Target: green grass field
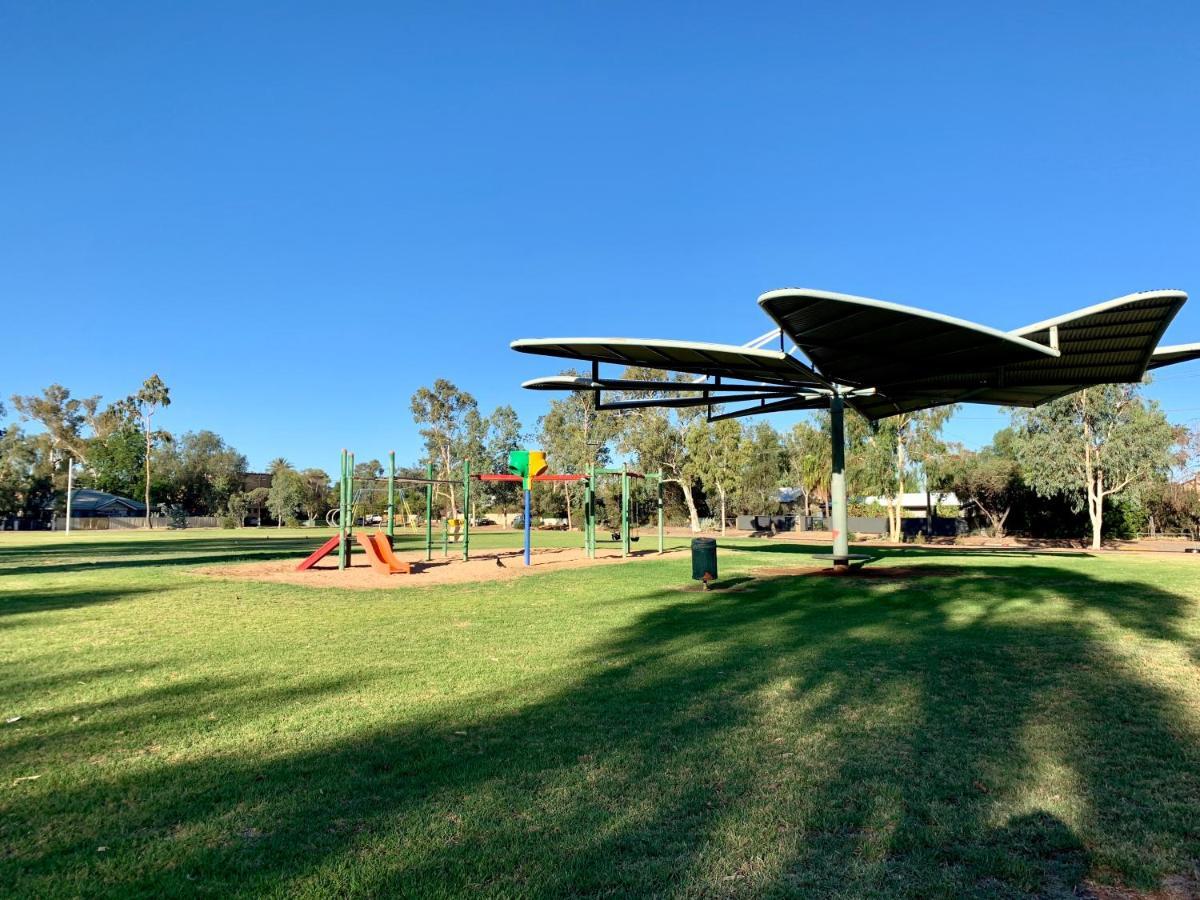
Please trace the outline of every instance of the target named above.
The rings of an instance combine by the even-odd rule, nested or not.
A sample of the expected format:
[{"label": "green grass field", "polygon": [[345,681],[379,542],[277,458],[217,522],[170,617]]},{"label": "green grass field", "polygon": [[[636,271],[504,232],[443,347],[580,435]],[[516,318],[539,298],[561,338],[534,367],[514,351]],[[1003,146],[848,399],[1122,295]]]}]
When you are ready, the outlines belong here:
[{"label": "green grass field", "polygon": [[0,536],[0,718],[20,720],[0,727],[0,892],[7,896],[632,896],[1069,896],[1083,882],[1148,889],[1193,871],[1200,857],[1200,558],[903,552],[875,564],[927,567],[926,578],[749,577],[756,567],[807,565],[809,548],[756,541],[721,546],[723,592],[696,592],[684,554],[477,585],[357,592],[208,579],[191,571],[202,564],[302,556],[321,539],[314,531],[246,532]]}]

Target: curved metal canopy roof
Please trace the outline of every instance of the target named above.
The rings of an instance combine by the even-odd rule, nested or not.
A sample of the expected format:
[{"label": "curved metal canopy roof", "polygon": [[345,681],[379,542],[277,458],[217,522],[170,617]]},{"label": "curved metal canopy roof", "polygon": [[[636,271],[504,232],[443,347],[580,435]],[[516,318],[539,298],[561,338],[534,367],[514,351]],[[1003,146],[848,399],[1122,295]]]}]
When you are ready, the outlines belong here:
[{"label": "curved metal canopy roof", "polygon": [[[545,338],[513,341],[514,350],[592,363],[591,378],[551,377],[526,382],[525,387],[546,390],[618,391],[622,397],[608,408],[652,406],[712,406],[748,401],[752,404],[712,418],[821,406],[835,389],[862,415],[874,420],[903,412],[962,402],[1032,407],[1090,385],[1140,381],[1148,369],[1200,358],[1200,343],[1156,347],[1165,330],[1188,297],[1181,291],[1165,290],[1132,294],[1007,332],[976,323],[894,303],[824,291],[796,288],[768,292],[759,297],[759,305],[779,326],[780,332],[812,361],[811,367],[785,352],[721,344],[622,338]],[[699,376],[699,381],[607,379],[599,376],[601,362]]]},{"label": "curved metal canopy roof", "polygon": [[511,348],[523,352],[586,361],[604,362],[666,371],[683,372],[713,377],[746,378],[775,382],[786,385],[810,384],[827,385],[827,381],[798,359],[782,352],[731,345],[673,340],[614,338],[544,338],[512,341]]}]

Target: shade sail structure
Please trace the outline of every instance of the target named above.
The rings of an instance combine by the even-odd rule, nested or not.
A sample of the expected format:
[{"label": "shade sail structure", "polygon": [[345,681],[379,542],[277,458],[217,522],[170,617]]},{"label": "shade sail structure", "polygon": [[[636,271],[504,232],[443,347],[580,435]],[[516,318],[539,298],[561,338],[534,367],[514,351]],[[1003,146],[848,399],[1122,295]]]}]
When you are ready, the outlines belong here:
[{"label": "shade sail structure", "polygon": [[[715,412],[719,416],[811,407],[813,396],[838,391],[852,407],[871,420],[911,411],[962,402],[1033,407],[1090,385],[1139,381],[1149,369],[1200,358],[1200,343],[1157,347],[1166,328],[1188,297],[1182,291],[1166,290],[1132,294],[1009,331],[895,303],[814,289],[790,288],[761,294],[758,305],[778,324],[781,333],[812,362],[809,366],[789,353],[734,345],[654,339],[612,338],[550,338],[517,340],[511,346],[518,351],[592,363],[593,378],[550,377],[525,382],[527,388],[548,390],[707,392],[711,402],[663,401],[658,405],[697,406],[749,401],[756,407]],[[597,368],[602,363],[702,376],[686,384],[599,377]],[[617,408],[635,408],[627,395]],[[785,404],[780,393],[791,393],[794,403]]]},{"label": "shade sail structure", "polygon": [[829,292],[801,289],[771,291],[759,297],[759,304],[823,375],[841,384],[861,386],[901,384],[934,376],[952,375],[976,367],[992,368],[1021,361],[1054,357],[1059,354],[1051,346],[960,319],[882,301]]},{"label": "shade sail structure", "polygon": [[1200,359],[1200,343],[1187,344],[1158,347],[1152,355],[1150,362],[1147,368],[1152,370],[1168,365]]},{"label": "shade sail structure", "polygon": [[[848,565],[842,428],[845,404],[871,420],[960,402],[1032,407],[1092,385],[1140,381],[1148,370],[1200,358],[1200,343],[1158,346],[1165,331],[1188,297],[1182,291],[1164,290],[1132,294],[1010,331],[895,303],[813,289],[791,288],[761,294],[758,305],[778,326],[781,350],[758,349],[761,338],[746,346],[659,339],[607,338],[540,338],[513,341],[513,350],[591,364],[590,376],[560,375],[527,380],[527,389],[592,392],[600,409],[707,408],[710,420],[828,406],[831,414],[834,563]],[[606,364],[653,371],[605,377],[600,368]],[[781,348],[785,338],[811,362],[807,364]]]},{"label": "shade sail structure", "polygon": [[618,338],[549,338],[517,340],[511,343],[512,350],[574,360],[688,373],[719,378],[749,379],[787,385],[828,385],[827,381],[798,359],[781,351],[756,349],[733,345],[672,340]]}]

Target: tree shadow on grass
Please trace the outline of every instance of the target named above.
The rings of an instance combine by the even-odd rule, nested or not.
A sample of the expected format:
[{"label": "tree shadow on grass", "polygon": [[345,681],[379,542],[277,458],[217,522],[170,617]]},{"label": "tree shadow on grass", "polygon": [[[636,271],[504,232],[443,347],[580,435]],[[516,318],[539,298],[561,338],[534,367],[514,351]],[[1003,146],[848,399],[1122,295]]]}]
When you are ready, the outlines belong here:
[{"label": "tree shadow on grass", "polygon": [[70,548],[56,547],[51,550],[32,548],[12,553],[4,560],[0,560],[0,575],[24,575],[87,572],[121,568],[137,568],[171,566],[194,566],[244,561],[248,562],[292,558],[299,559],[316,549],[320,542],[313,538],[284,538],[166,541],[121,542],[117,544],[86,544]]},{"label": "tree shadow on grass", "polygon": [[[447,896],[473,892],[509,896],[1068,896],[1085,875],[1147,887],[1200,856],[1200,736],[1181,696],[1170,647],[1186,656],[1196,601],[1143,584],[1043,565],[974,566],[969,573],[870,586],[852,579],[778,578],[726,596],[657,589],[633,600],[646,609],[578,660],[578,674],[560,691],[523,702],[511,687],[457,706],[395,715],[348,738],[273,741],[250,757],[213,754],[36,787],[23,803],[3,802],[4,878],[22,893],[281,895],[327,894]],[[250,691],[213,684],[134,701],[140,718],[222,702],[223,713],[238,721],[265,719],[309,698],[276,685]],[[362,658],[353,696],[388,696],[389,682]]]},{"label": "tree shadow on grass", "polygon": [[[1010,547],[1004,548],[942,546],[938,545],[880,546],[865,544],[851,544],[851,553],[868,553],[881,559],[915,557],[936,557],[951,556],[962,558],[1091,558],[1094,554],[1081,550],[1053,549],[1042,550]],[[810,544],[764,540],[753,542],[741,542],[725,546],[729,549],[738,551],[804,555],[811,556],[829,553],[829,544]]]},{"label": "tree shadow on grass", "polygon": [[152,593],[154,589],[125,587],[117,588],[86,588],[80,589],[51,589],[29,590],[0,593],[0,630],[15,627],[14,623],[5,621],[6,617],[60,610],[102,605],[127,600],[142,594]]}]

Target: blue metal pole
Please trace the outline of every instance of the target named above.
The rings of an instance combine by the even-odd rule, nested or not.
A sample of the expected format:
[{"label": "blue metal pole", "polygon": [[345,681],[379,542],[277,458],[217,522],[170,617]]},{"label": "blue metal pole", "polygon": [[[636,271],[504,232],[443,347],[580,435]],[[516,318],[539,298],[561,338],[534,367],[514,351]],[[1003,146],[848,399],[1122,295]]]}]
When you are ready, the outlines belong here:
[{"label": "blue metal pole", "polygon": [[527,488],[524,493],[524,564],[528,567],[531,563],[531,523],[530,519],[531,499],[531,491]]}]

